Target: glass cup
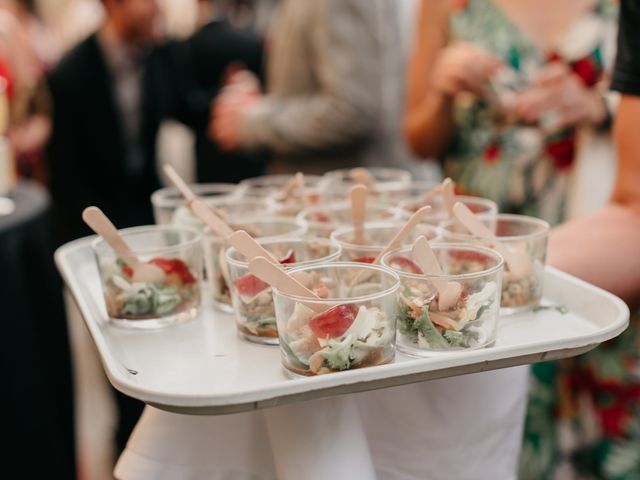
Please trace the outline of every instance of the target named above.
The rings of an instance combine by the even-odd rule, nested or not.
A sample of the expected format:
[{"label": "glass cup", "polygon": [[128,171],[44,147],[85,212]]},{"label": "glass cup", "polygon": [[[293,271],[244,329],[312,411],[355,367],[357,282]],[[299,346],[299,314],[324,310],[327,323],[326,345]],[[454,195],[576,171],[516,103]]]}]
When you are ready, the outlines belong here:
[{"label": "glass cup", "polygon": [[[496,337],[503,269],[503,259],[498,253],[490,249],[467,244],[433,244],[432,248],[443,270],[443,275],[424,275],[412,258],[411,247],[404,247],[388,253],[382,259],[382,265],[392,269],[399,275],[401,283],[397,316],[398,337],[397,341],[398,349],[404,353],[415,356],[427,356],[439,353],[465,350],[485,347],[493,344]],[[441,305],[437,289],[433,282],[438,279],[445,282],[457,282],[461,292],[454,304]]]},{"label": "glass cup", "polygon": [[[239,193],[243,196],[250,198],[264,199],[278,193],[281,193],[283,188],[295,176],[291,174],[275,174],[256,177],[243,180],[238,184]],[[305,188],[312,189],[316,188],[321,177],[317,175],[308,175],[304,174],[304,180]]]},{"label": "glass cup", "polygon": [[[362,244],[356,243],[355,234],[355,229],[353,226],[340,228],[331,234],[331,239],[342,247],[342,260],[347,261],[366,263],[372,263],[404,225],[404,222],[377,222],[365,224],[363,228],[365,243]],[[418,224],[406,238],[402,244],[412,244],[415,239],[423,234],[429,241],[437,240],[439,233],[438,228],[432,225],[422,224]]]},{"label": "glass cup", "polygon": [[[156,191],[151,195],[151,199],[156,224],[162,225],[171,224],[176,211],[180,208],[184,209],[188,208],[184,196],[180,193],[176,187],[166,187]],[[212,183],[208,184],[194,184],[190,186],[194,193],[207,202],[213,199],[225,198],[236,195],[237,185],[224,183]]]},{"label": "glass cup", "polygon": [[[441,195],[437,195],[427,201],[421,196],[411,198],[399,202],[399,208],[401,212],[400,217],[407,218],[421,208],[427,205],[431,206],[431,211],[423,218],[422,223],[427,223],[438,226],[442,222],[450,219]],[[489,221],[494,220],[498,212],[497,204],[491,200],[478,197],[468,196],[455,196],[455,202],[460,202],[464,204],[481,219]]]},{"label": "glass cup", "polygon": [[[375,182],[375,189],[369,192],[370,197],[378,202],[388,202],[395,201],[404,196],[411,183],[411,173],[405,170],[392,168],[378,167],[368,167],[366,170]],[[321,199],[330,202],[343,200],[347,198],[350,188],[358,183],[351,178],[351,168],[330,171],[325,174],[319,183],[319,187]]]},{"label": "glass cup", "polygon": [[306,276],[306,284],[322,299],[312,300],[283,293],[277,289],[273,289],[273,293],[283,366],[290,376],[311,376],[389,363],[393,360],[395,351],[395,323],[399,283],[398,275],[386,268],[374,265],[340,262],[328,264],[292,268],[289,274]]},{"label": "glass cup", "polygon": [[[257,343],[274,345],[278,343],[278,336],[273,299],[270,286],[253,275],[249,273],[248,263],[243,255],[234,248],[229,246],[225,256],[228,268],[230,290],[237,323],[238,332],[245,339]],[[258,242],[288,269],[303,266],[315,266],[332,262],[339,258],[341,251],[340,246],[326,239],[286,239],[262,241]]]},{"label": "glass cup", "polygon": [[[226,242],[220,237],[207,230],[205,237],[205,257],[210,290],[215,306],[222,311],[228,313],[233,313],[233,309],[229,285],[229,273],[225,256]],[[244,230],[257,240],[268,240],[300,237],[306,233],[306,228],[290,218],[265,215],[265,216],[233,217],[227,218],[227,223],[235,230]]]},{"label": "glass cup", "polygon": [[164,270],[165,278],[161,283],[145,283],[134,281],[132,277],[133,271],[111,248],[102,238],[96,239],[93,243],[101,280],[107,312],[111,322],[120,326],[140,329],[157,328],[186,321],[195,317],[200,309],[201,301],[200,281],[202,273],[203,251],[201,234],[193,229],[169,226],[144,226],[119,230],[121,235],[136,257],[142,261],[154,264]]},{"label": "glass cup", "polygon": [[[351,203],[344,201],[321,205],[323,204],[303,209],[296,217],[299,222],[307,226],[308,234],[321,237],[328,238],[334,230],[351,225],[352,219]],[[393,207],[386,204],[368,203],[366,207],[366,213],[365,220],[368,222],[395,219],[398,214],[397,210]]]},{"label": "glass cup", "polygon": [[[524,276],[515,275],[506,263],[502,285],[501,314],[508,315],[530,310],[538,306],[542,296],[547,244],[550,227],[546,221],[528,216],[508,214],[498,214],[494,223],[482,220],[496,235],[506,247],[517,254],[525,255],[529,259],[531,266],[529,273]],[[467,229],[456,220],[449,220],[441,224],[441,232],[444,241],[471,243],[494,247],[490,239],[483,239],[470,234]]]}]

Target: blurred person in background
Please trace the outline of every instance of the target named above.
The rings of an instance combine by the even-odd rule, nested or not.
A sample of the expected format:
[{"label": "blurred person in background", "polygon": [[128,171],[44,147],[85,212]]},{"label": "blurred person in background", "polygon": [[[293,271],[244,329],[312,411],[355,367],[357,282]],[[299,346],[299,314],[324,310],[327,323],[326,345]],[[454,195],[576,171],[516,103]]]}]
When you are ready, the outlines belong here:
[{"label": "blurred person in background", "polygon": [[[80,218],[82,210],[89,205],[99,205],[118,227],[153,223],[149,196],[159,186],[155,165],[155,138],[163,106],[162,83],[166,69],[161,47],[157,47],[159,10],[156,0],[102,0],[107,17],[99,31],[89,36],[68,53],[50,75],[49,84],[53,102],[53,128],[48,150],[55,219],[59,243],[91,234]],[[119,450],[123,450],[127,439],[143,408],[143,404],[116,391],[119,419],[116,440]]]},{"label": "blurred person in background", "polygon": [[405,135],[413,151],[423,157],[437,157],[442,161],[445,173],[456,181],[459,191],[495,200],[503,212],[527,214],[543,218],[555,224],[564,219],[568,181],[576,152],[576,134],[578,127],[609,128],[610,117],[604,93],[607,87],[604,76],[607,41],[614,38],[616,11],[613,0],[572,0],[562,3],[562,8],[534,0],[453,0],[449,1],[423,0],[417,37],[409,72],[408,105],[405,117]]},{"label": "blurred person in background", "polygon": [[9,118],[8,129],[5,133],[9,139],[19,175],[23,177],[34,178],[43,183],[47,183],[46,168],[44,164],[44,149],[50,133],[50,99],[46,88],[45,75],[58,58],[60,49],[55,37],[39,18],[33,0],[3,0],[0,4],[0,61],[2,68],[11,79],[8,83],[9,106]]},{"label": "blurred person in background", "polygon": [[210,105],[212,101],[224,85],[227,76],[235,69],[246,69],[258,78],[262,78],[263,54],[262,40],[252,32],[239,30],[231,24],[228,15],[235,8],[236,0],[199,0],[200,19],[205,24],[189,38],[176,46],[172,54],[175,64],[175,86],[176,104],[173,108],[176,117],[193,128],[196,134],[195,152],[196,156],[196,177],[199,182],[238,182],[244,178],[262,175],[265,163],[263,156],[251,153],[226,151],[207,135]]},{"label": "blurred person in background", "polygon": [[269,170],[274,173],[301,170],[313,173],[322,173],[333,168],[366,165],[382,165],[411,168],[398,128],[402,98],[402,57],[397,51],[400,47],[397,3],[380,0],[282,0],[268,43],[267,93],[263,94],[256,79],[246,71],[231,76],[230,84],[217,99],[212,109],[211,136],[225,150],[268,151],[273,157]]},{"label": "blurred person in background", "polygon": [[[408,102],[405,120],[405,134],[413,150],[423,156],[437,156],[442,160],[445,172],[457,182],[460,191],[493,199],[504,212],[534,215],[556,224],[564,219],[568,182],[576,154],[577,133],[580,128],[605,129],[609,128],[611,107],[606,94],[605,55],[608,40],[615,31],[616,6],[609,0],[574,0],[563,2],[559,9],[556,3],[525,0],[458,0],[447,2],[423,0],[416,46],[410,68]],[[600,435],[597,428],[590,434],[578,426],[581,416],[608,416],[607,400],[583,397],[577,402],[571,391],[578,377],[584,374],[581,381],[597,384],[608,380],[623,383],[628,373],[622,369],[606,372],[598,367],[604,360],[619,365],[633,355],[632,337],[624,336],[584,356],[564,362],[534,364],[519,476],[524,479],[554,478],[567,470],[584,470],[598,453],[591,447],[608,445],[593,440]],[[620,391],[612,395],[610,400],[628,393]]]}]

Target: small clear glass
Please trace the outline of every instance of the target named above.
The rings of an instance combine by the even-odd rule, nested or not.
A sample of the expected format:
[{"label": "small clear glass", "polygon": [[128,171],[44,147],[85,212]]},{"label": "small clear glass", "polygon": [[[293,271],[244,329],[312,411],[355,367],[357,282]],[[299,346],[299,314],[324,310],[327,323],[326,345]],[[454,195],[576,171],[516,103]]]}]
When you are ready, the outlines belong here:
[{"label": "small clear glass", "polygon": [[[188,208],[187,203],[183,196],[176,187],[167,187],[155,191],[151,196],[151,200],[156,224],[161,225],[171,224],[176,211],[180,208]],[[225,183],[212,183],[208,184],[194,184],[189,186],[193,192],[206,202],[217,199],[233,197],[237,195],[237,185]]]},{"label": "small clear glass", "polygon": [[[230,289],[239,334],[244,338],[255,343],[274,345],[278,343],[278,335],[271,287],[250,273],[245,257],[232,247],[228,247],[225,255],[229,273]],[[327,239],[298,239],[286,238],[279,240],[268,240],[259,242],[264,248],[282,263],[285,268],[289,269],[302,266],[311,266],[329,263],[339,259],[341,251],[340,246]]]},{"label": "small clear glass", "polygon": [[[406,197],[406,193],[411,185],[411,172],[400,169],[380,167],[369,167],[365,169],[375,182],[375,188],[369,192],[371,198],[378,202],[394,202],[402,198]],[[350,188],[358,183],[351,178],[351,173],[352,169],[339,169],[326,172],[318,184],[321,200],[330,202],[343,200],[347,198]]]},{"label": "small clear glass", "polygon": [[165,279],[160,283],[150,283],[134,282],[132,278],[133,271],[111,248],[101,237],[92,242],[99,270],[107,312],[111,322],[119,326],[138,329],[150,329],[163,327],[192,319],[197,315],[201,304],[201,281],[203,257],[202,237],[200,233],[192,229],[168,226],[145,226],[119,230],[121,235],[132,251],[141,261],[155,264],[165,272]]},{"label": "small clear glass", "polygon": [[[357,243],[355,236],[356,230],[353,226],[340,228],[334,231],[331,235],[331,239],[342,247],[342,260],[347,261],[366,263],[372,263],[375,259],[384,249],[403,226],[404,222],[374,222],[363,225],[364,243]],[[424,236],[430,241],[437,241],[439,234],[438,228],[427,224],[418,224],[403,241],[403,245],[408,245],[412,244],[414,240],[420,236]]]},{"label": "small clear glass", "polygon": [[[523,277],[516,276],[509,268],[509,264],[505,264],[505,271],[502,285],[501,314],[508,315],[531,310],[539,305],[542,296],[548,237],[550,229],[549,224],[543,220],[528,216],[508,214],[498,214],[494,222],[482,220],[506,247],[516,253],[521,252],[529,258],[532,267],[529,274]],[[456,220],[451,220],[441,223],[441,229],[442,237],[444,241],[469,243],[494,247],[490,239],[484,239],[474,236],[462,225]]]},{"label": "small clear glass", "polygon": [[[238,185],[239,193],[243,196],[249,198],[265,199],[274,195],[282,192],[283,187],[289,183],[294,177],[294,175],[288,174],[274,174],[250,178],[241,181]],[[320,181],[321,177],[317,175],[308,175],[304,174],[304,183],[305,189],[315,189]]]},{"label": "small clear glass", "polygon": [[[229,285],[229,273],[225,256],[226,242],[220,237],[207,230],[205,237],[205,258],[210,290],[216,307],[225,313],[233,313],[233,309]],[[235,230],[244,230],[257,240],[267,240],[302,237],[306,232],[306,227],[290,218],[265,215],[264,216],[232,217],[227,219],[229,225]]]},{"label": "small clear glass", "polygon": [[307,287],[313,290],[322,299],[312,300],[283,293],[277,289],[273,289],[276,316],[283,366],[290,376],[312,376],[385,364],[393,360],[395,352],[395,322],[398,296],[399,280],[398,275],[386,268],[376,265],[337,262],[328,264],[292,268],[289,273],[293,275],[305,274]]},{"label": "small clear glass", "polygon": [[[299,222],[307,226],[308,234],[321,237],[328,238],[334,230],[351,225],[352,219],[351,203],[344,201],[327,204],[322,204],[307,208],[301,211],[296,217]],[[372,203],[368,203],[366,207],[365,221],[369,222],[395,219],[398,215],[398,211],[392,206],[384,204]]]},{"label": "small clear glass", "polygon": [[[420,196],[404,200],[399,202],[400,218],[407,218],[421,208],[428,205],[431,206],[431,210],[421,223],[427,223],[438,226],[442,222],[448,220],[450,217],[440,194],[425,201],[424,197]],[[498,212],[497,204],[491,200],[478,197],[457,195],[454,202],[460,202],[465,205],[482,220],[490,221],[494,220]]]},{"label": "small clear glass", "polygon": [[[400,277],[401,284],[397,315],[398,336],[397,341],[398,349],[404,353],[415,356],[428,356],[444,352],[452,352],[485,347],[493,344],[496,337],[500,305],[500,297],[503,268],[503,259],[498,253],[490,249],[466,244],[433,244],[432,248],[443,270],[443,275],[425,275],[412,258],[411,247],[405,247],[388,253],[382,259],[382,265],[394,270]],[[461,293],[454,305],[446,305],[441,310],[438,292],[433,282],[437,279],[459,284]]]}]

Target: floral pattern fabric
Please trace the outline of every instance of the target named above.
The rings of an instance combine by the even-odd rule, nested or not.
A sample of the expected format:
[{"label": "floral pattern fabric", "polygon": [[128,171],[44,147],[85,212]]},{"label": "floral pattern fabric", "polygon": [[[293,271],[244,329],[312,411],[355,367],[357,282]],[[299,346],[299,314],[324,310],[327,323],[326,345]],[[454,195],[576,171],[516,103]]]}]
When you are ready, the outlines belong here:
[{"label": "floral pattern fabric", "polygon": [[[555,224],[563,220],[564,215],[567,184],[576,153],[576,129],[555,130],[501,119],[491,101],[468,95],[459,95],[456,99],[454,113],[456,133],[444,159],[444,172],[456,181],[460,192],[489,198],[497,202],[501,211],[525,214],[543,218]],[[451,43],[460,41],[472,43],[484,49],[503,61],[513,78],[512,83],[524,88],[540,69],[551,62],[565,62],[587,86],[594,87],[603,76],[605,43],[615,29],[616,10],[610,0],[600,2],[593,10],[578,19],[553,52],[543,53],[516,27],[498,6],[489,0],[458,0],[450,16],[449,35]]]}]

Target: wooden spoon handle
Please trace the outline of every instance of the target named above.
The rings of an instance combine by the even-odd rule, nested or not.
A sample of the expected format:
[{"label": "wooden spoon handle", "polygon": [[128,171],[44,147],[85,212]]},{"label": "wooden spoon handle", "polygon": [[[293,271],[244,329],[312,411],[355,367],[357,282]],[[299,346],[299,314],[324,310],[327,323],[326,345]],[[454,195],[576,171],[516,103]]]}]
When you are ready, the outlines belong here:
[{"label": "wooden spoon handle", "polygon": [[[249,271],[254,275],[270,285],[286,294],[307,298],[315,300],[321,300],[316,294],[286,272],[279,266],[274,264],[264,257],[255,257],[249,264]],[[302,302],[308,307],[317,312],[325,311],[328,307],[327,305],[313,302],[308,303]]]},{"label": "wooden spoon handle", "polygon": [[402,242],[422,219],[431,211],[431,206],[423,206],[413,214],[405,224],[396,234],[379,255],[374,260],[373,264],[377,264],[384,255],[390,251],[400,246]]},{"label": "wooden spoon handle", "polygon": [[365,168],[359,167],[357,168],[353,168],[349,173],[351,179],[358,183],[362,184],[371,189],[375,188],[375,180]]},{"label": "wooden spoon handle", "polygon": [[366,204],[368,191],[367,187],[361,184],[359,184],[352,187],[350,191],[352,222],[355,231],[354,235],[356,244],[364,244],[364,225],[366,213]]},{"label": "wooden spoon handle", "polygon": [[279,264],[278,260],[252,237],[244,230],[239,230],[232,233],[228,238],[229,245],[230,244],[243,255],[245,256],[248,262],[257,257],[263,257],[272,263],[277,265]]},{"label": "wooden spoon handle", "polygon": [[444,203],[447,213],[449,217],[453,217],[454,214],[453,209],[455,201],[455,184],[450,178],[446,178],[442,184],[442,190]]},{"label": "wooden spoon handle", "polygon": [[180,191],[187,201],[189,202],[193,201],[196,197],[195,193],[193,192],[171,165],[165,164],[163,168],[166,174],[179,191]]},{"label": "wooden spoon handle", "polygon": [[[443,273],[442,269],[425,236],[419,236],[414,242],[411,250],[413,259],[420,267],[425,275],[442,275]],[[430,280],[436,287],[441,295],[447,287],[447,280],[436,278],[430,278]]]},{"label": "wooden spoon handle", "polygon": [[479,237],[491,240],[492,242],[496,242],[497,238],[491,230],[479,220],[476,216],[467,206],[460,202],[456,202],[453,207],[453,211],[456,218],[471,231],[471,233]]},{"label": "wooden spoon handle", "polygon": [[105,240],[122,259],[126,264],[133,268],[141,262],[136,257],[131,251],[129,247],[120,235],[114,225],[98,207],[92,206],[85,208],[82,214],[82,218],[88,226]]},{"label": "wooden spoon handle", "polygon": [[214,232],[225,240],[229,238],[231,234],[233,234],[234,230],[214,213],[211,207],[209,206],[203,201],[196,197],[190,202],[190,206],[193,212]]}]

